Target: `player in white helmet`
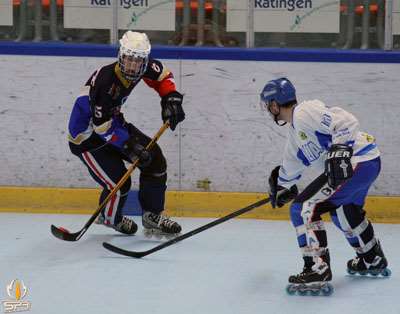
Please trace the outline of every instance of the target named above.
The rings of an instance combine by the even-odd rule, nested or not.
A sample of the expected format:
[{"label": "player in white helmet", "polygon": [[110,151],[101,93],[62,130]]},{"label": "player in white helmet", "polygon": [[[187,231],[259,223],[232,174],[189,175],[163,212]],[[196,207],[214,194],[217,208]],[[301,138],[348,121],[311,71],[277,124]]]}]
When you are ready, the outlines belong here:
[{"label": "player in white helmet", "polygon": [[137,80],[141,78],[145,72],[147,68],[149,60],[149,55],[151,50],[151,46],[147,36],[145,33],[134,32],[132,31],[127,31],[119,41],[120,45],[118,56],[118,63],[121,71],[126,78],[133,81]]},{"label": "player in white helmet", "polygon": [[[165,235],[174,235],[180,233],[181,227],[178,223],[163,215],[164,208],[167,174],[167,163],[160,146],[156,145],[151,151],[144,150],[151,139],[130,123],[126,121],[121,111],[122,106],[137,84],[142,80],[157,92],[161,98],[161,115],[164,122],[168,120],[172,131],[186,117],[182,108],[183,95],[177,91],[172,73],[159,61],[150,57],[151,45],[146,34],[127,30],[121,38],[117,61],[96,70],[87,81],[81,93],[76,100],[69,120],[69,143],[72,153],[79,157],[86,166],[92,178],[104,188],[100,198],[100,202],[107,196],[126,172],[124,161],[132,161],[136,156],[140,157],[140,172],[139,199],[143,212],[142,223],[147,235],[155,233]],[[134,234],[137,229],[136,223],[130,218],[122,215],[122,208],[126,201],[132,180],[128,179],[118,192],[110,201],[103,212],[99,216],[97,221],[126,234]]]}]

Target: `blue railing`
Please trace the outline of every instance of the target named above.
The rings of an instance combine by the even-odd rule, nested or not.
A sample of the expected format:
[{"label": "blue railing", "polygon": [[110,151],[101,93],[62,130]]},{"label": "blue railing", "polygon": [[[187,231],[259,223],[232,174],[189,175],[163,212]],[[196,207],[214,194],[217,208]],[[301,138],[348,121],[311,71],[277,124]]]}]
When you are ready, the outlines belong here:
[{"label": "blue railing", "polygon": [[[167,46],[153,46],[152,53],[153,58],[168,59],[220,60],[264,61],[282,61],[305,62],[356,62],[379,63],[400,63],[400,51],[362,50],[322,49],[304,49],[282,48],[230,48],[208,47],[189,47]],[[30,55],[53,56],[70,56],[93,57],[117,57],[117,46],[102,44],[79,44],[61,43],[57,42],[39,43],[24,42],[20,43],[12,42],[0,42],[0,54],[7,55]]]}]

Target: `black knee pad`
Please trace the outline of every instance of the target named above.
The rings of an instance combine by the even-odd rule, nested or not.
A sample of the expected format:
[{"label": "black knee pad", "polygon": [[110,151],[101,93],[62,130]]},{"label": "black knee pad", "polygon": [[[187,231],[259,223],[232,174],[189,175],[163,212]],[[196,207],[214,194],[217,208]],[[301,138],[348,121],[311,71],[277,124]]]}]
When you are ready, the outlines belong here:
[{"label": "black knee pad", "polygon": [[363,208],[364,207],[353,204],[347,204],[342,207],[345,209],[346,217],[351,228],[355,228],[356,227],[363,221],[364,221],[366,213],[363,209]]},{"label": "black knee pad", "polygon": [[160,212],[164,210],[167,175],[167,163],[160,147],[156,144],[151,151],[152,159],[151,163],[148,166],[141,168],[140,178],[139,195],[138,195],[141,206],[144,211],[148,211],[159,214]]},{"label": "black knee pad", "polygon": [[152,159],[151,163],[147,167],[141,168],[140,181],[161,183],[165,184],[167,177],[166,170],[167,172],[167,163],[165,158],[160,147],[156,144],[151,151]]},{"label": "black knee pad", "polygon": [[344,210],[345,208],[345,213],[347,221],[351,228],[357,230],[362,230],[358,235],[364,243],[369,243],[374,237],[374,230],[371,222],[366,219],[366,213],[363,208],[363,206],[352,204],[343,205]]}]

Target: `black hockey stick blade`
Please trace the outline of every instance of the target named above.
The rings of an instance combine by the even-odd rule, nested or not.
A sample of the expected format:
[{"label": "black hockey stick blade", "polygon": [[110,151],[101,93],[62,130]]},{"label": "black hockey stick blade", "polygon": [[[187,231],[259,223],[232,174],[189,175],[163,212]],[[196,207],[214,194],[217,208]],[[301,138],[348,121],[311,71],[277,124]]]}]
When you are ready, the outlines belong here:
[{"label": "black hockey stick blade", "polygon": [[66,229],[61,227],[57,227],[53,225],[51,225],[51,232],[55,237],[65,241],[69,241],[73,242],[74,241],[78,241],[83,234],[86,230],[86,228],[84,228],[78,232],[72,233],[71,233],[67,230]]},{"label": "black hockey stick blade", "polygon": [[103,247],[110,251],[114,252],[114,253],[130,257],[136,258],[140,258],[149,254],[151,254],[146,252],[148,251],[141,252],[129,251],[115,246],[106,242],[103,242]]},{"label": "black hockey stick blade", "polygon": [[213,227],[233,218],[252,210],[263,205],[268,203],[271,199],[267,198],[256,202],[244,208],[238,210],[234,212],[193,230],[170,240],[159,245],[151,249],[144,251],[130,251],[122,249],[106,242],[103,242],[103,247],[117,254],[135,258],[141,258],[148,255],[181,241],[194,235]]}]

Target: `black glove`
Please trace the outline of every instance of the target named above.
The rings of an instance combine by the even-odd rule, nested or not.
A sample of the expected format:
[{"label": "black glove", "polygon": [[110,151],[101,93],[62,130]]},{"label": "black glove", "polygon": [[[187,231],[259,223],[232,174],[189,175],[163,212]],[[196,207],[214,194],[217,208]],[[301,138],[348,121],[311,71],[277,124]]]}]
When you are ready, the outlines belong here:
[{"label": "black glove", "polygon": [[149,151],[147,151],[145,147],[139,143],[136,142],[133,137],[130,137],[125,143],[123,149],[124,153],[129,157],[131,161],[134,161],[138,157],[139,161],[138,165],[141,167],[145,167],[149,165],[151,163],[152,159],[151,155]]},{"label": "black glove", "polygon": [[278,179],[280,166],[273,169],[269,178],[269,189],[270,201],[273,208],[278,207],[282,207],[287,203],[293,200],[298,194],[298,189],[296,185],[293,185],[290,190],[279,185],[278,184]]},{"label": "black glove", "polygon": [[161,98],[162,115],[162,119],[164,123],[168,120],[169,121],[171,130],[175,130],[177,124],[185,119],[185,114],[182,107],[183,95],[176,91],[165,96]]},{"label": "black glove", "polygon": [[336,189],[340,185],[353,176],[353,170],[351,162],[351,158],[353,154],[352,148],[346,145],[342,144],[333,144],[330,148],[327,154],[327,158],[325,162],[325,174],[328,179],[328,184],[331,188]]}]

